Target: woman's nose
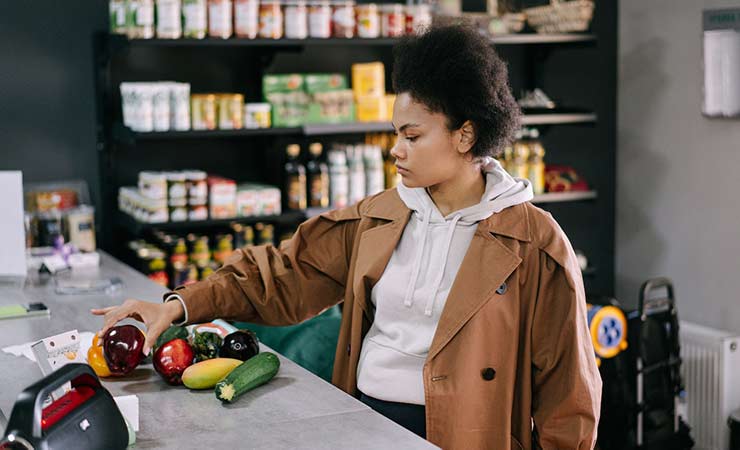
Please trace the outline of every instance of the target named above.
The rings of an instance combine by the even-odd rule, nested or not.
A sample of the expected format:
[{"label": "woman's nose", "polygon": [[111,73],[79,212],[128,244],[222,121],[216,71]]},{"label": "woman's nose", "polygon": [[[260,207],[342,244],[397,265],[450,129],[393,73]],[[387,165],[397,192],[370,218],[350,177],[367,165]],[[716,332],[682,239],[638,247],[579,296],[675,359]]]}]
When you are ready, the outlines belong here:
[{"label": "woman's nose", "polygon": [[395,158],[401,160],[405,159],[405,152],[401,150],[401,146],[399,143],[400,139],[396,139],[396,140],[393,146],[390,151],[390,154]]}]

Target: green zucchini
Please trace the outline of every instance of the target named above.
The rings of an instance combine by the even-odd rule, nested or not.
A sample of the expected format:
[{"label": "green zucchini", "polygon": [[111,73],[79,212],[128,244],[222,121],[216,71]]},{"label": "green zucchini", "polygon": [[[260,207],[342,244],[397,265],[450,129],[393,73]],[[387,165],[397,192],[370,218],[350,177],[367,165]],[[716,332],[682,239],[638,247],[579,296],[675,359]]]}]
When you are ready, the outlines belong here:
[{"label": "green zucchini", "polygon": [[273,378],[278,371],[280,364],[278,357],[274,353],[268,352],[263,352],[245,361],[237,367],[215,386],[215,394],[217,398],[223,402],[231,403],[243,394],[267,382]]},{"label": "green zucchini", "polygon": [[166,329],[157,339],[155,346],[155,348],[158,348],[166,343],[170,341],[178,338],[188,340],[189,334],[188,330],[184,327],[180,326],[175,326],[173,325]]}]

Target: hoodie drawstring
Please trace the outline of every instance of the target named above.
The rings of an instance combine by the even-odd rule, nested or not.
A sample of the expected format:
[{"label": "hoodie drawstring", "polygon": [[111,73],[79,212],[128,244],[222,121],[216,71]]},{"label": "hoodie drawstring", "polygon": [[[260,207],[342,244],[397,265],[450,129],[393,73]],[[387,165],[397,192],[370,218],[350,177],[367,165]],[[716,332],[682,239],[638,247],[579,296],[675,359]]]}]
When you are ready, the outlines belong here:
[{"label": "hoodie drawstring", "polygon": [[425,308],[424,314],[430,317],[432,314],[434,303],[445,273],[448,256],[454,234],[457,224],[462,217],[459,213],[453,217],[453,218],[448,228],[444,250],[442,254],[443,262],[442,266],[433,285],[434,289],[429,296]]},{"label": "hoodie drawstring", "polygon": [[428,208],[425,212],[422,224],[422,240],[416,255],[412,269],[412,278],[407,288],[406,294],[404,298],[404,305],[410,308],[413,304],[413,295],[416,283],[420,272],[421,260],[423,256],[424,248],[426,243],[429,225],[431,218],[432,209]]}]

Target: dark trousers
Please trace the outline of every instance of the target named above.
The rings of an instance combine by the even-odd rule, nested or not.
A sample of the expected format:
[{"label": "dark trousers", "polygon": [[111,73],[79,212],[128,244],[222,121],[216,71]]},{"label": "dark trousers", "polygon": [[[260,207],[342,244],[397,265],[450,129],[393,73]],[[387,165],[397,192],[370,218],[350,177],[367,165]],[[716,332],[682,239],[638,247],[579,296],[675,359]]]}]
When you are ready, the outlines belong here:
[{"label": "dark trousers", "polygon": [[374,398],[361,393],[360,401],[361,401],[377,412],[423,438],[426,439],[425,406],[413,404],[390,402]]}]

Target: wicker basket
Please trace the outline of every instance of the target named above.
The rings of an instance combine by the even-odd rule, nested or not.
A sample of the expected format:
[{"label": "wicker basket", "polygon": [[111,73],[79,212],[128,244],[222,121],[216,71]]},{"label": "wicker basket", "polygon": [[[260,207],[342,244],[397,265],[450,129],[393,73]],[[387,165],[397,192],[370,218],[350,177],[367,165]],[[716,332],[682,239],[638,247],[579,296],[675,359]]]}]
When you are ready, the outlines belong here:
[{"label": "wicker basket", "polygon": [[587,30],[593,17],[594,5],[593,0],[573,0],[569,1],[555,0],[550,0],[552,4],[548,5],[529,8],[524,10],[527,16],[528,23],[539,33],[583,32]]}]

